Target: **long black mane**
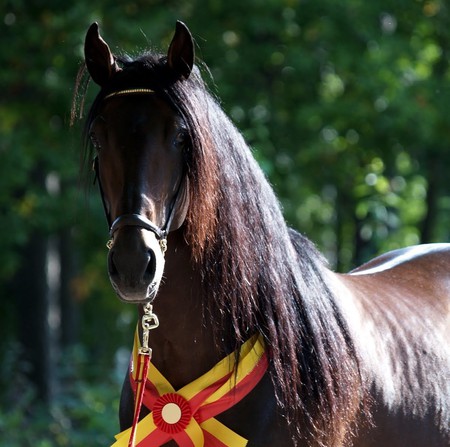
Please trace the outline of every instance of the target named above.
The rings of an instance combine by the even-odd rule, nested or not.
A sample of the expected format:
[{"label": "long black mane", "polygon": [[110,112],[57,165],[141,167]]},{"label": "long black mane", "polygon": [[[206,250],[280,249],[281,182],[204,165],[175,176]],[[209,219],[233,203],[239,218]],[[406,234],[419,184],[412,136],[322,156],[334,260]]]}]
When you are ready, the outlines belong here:
[{"label": "long black mane", "polygon": [[329,447],[341,444],[353,427],[364,398],[358,360],[346,323],[325,278],[325,262],[313,245],[303,236],[287,227],[278,200],[240,133],[223,111],[218,102],[208,91],[196,66],[188,80],[174,82],[166,77],[164,56],[145,54],[135,59],[123,58],[119,61],[123,69],[100,93],[90,111],[86,125],[88,129],[102,99],[110,91],[122,88],[150,87],[164,97],[185,120],[190,133],[190,148],[186,155],[187,171],[190,183],[191,204],[185,226],[186,238],[192,250],[192,261],[201,269],[205,308],[216,320],[218,343],[225,338],[228,350],[238,348],[252,333],[259,332],[263,335],[270,354],[270,371],[281,412],[292,424],[298,437],[307,438],[315,444]]}]

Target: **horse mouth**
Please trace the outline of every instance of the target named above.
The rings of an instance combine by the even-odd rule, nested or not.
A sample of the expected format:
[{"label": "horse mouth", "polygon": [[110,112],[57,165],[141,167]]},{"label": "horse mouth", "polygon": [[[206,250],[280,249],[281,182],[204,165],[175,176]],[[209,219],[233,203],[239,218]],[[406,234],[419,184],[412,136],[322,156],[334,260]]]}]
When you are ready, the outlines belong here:
[{"label": "horse mouth", "polygon": [[112,279],[110,279],[113,288],[119,298],[123,302],[133,304],[140,304],[149,302],[153,302],[155,298],[158,291],[159,286],[158,282],[154,281],[149,284],[142,284],[138,286],[130,286],[119,285],[115,283]]}]

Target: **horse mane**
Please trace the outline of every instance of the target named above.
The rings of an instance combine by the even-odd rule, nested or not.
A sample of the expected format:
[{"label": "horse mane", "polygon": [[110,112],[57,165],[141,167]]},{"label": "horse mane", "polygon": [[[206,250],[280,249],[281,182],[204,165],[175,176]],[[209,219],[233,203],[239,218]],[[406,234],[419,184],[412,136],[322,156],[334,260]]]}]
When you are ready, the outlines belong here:
[{"label": "horse mane", "polygon": [[134,60],[127,58],[120,59],[123,69],[119,78],[101,91],[92,107],[86,124],[87,128],[102,99],[108,92],[118,88],[154,87],[182,115],[190,131],[190,148],[186,155],[191,199],[185,227],[185,237],[192,250],[192,259],[201,269],[205,307],[215,320],[217,341],[226,340],[228,350],[236,349],[252,334],[258,332],[263,335],[270,357],[270,372],[280,410],[292,427],[297,439],[306,439],[313,444],[328,447],[342,445],[355,426],[357,415],[364,404],[364,394],[358,359],[348,328],[325,278],[326,263],[310,241],[287,227],[277,198],[243,138],[206,86],[196,66],[187,80],[168,83],[164,77],[165,57],[145,54]]}]

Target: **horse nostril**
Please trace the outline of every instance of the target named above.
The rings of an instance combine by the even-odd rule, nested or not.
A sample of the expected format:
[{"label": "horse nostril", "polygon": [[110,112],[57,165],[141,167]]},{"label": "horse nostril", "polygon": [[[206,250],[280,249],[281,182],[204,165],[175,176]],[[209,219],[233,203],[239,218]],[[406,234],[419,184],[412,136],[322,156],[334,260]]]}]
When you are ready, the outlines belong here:
[{"label": "horse nostril", "polygon": [[149,280],[153,280],[156,270],[156,258],[154,253],[153,250],[148,250],[147,253],[148,259],[148,263],[146,269],[144,273],[144,278]]},{"label": "horse nostril", "polygon": [[109,275],[114,277],[118,275],[118,271],[114,260],[114,251],[111,250],[111,251],[108,257],[108,267]]}]

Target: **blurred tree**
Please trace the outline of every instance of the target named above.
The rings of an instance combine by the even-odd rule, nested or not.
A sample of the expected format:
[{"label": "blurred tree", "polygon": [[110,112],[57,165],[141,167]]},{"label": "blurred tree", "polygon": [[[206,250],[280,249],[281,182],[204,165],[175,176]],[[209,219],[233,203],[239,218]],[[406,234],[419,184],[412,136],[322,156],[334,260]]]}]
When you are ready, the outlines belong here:
[{"label": "blurred tree", "polygon": [[[444,131],[449,99],[448,42],[448,5],[441,1],[408,3],[388,0],[375,3],[350,0],[339,4],[332,1],[311,1],[259,2],[255,1],[241,5],[233,11],[223,4],[215,28],[226,27],[221,42],[208,44],[212,54],[206,55],[227,108],[255,147],[257,155],[280,195],[288,220],[319,243],[339,269],[347,269],[382,251],[410,244],[448,238],[448,232],[437,223],[448,214],[448,204],[442,200],[449,195],[444,179],[445,161],[448,157],[449,135]],[[201,23],[206,23],[209,10],[194,17]],[[246,7],[254,11],[264,8],[267,14],[245,14]],[[244,83],[252,85],[234,94],[236,86]]]},{"label": "blurred tree", "polygon": [[[450,47],[449,4],[443,0],[383,0],[378,2],[318,0],[260,0],[236,1],[127,0],[122,2],[99,0],[70,2],[6,0],[2,9],[0,36],[2,40],[0,82],[3,91],[0,100],[0,295],[0,364],[0,408],[9,408],[18,399],[9,386],[12,368],[24,376],[20,388],[23,397],[4,424],[20,424],[21,405],[31,405],[35,395],[59,408],[52,431],[56,445],[68,445],[66,427],[86,426],[86,414],[70,407],[73,380],[100,381],[99,395],[84,388],[78,393],[91,403],[92,414],[101,414],[101,399],[106,399],[104,374],[122,359],[119,348],[130,345],[135,310],[115,300],[106,275],[104,242],[108,234],[97,191],[81,192],[78,170],[81,124],[71,131],[68,122],[75,75],[81,62],[84,36],[89,24],[97,19],[112,49],[134,54],[151,46],[165,49],[170,41],[176,18],[186,21],[196,38],[199,58],[205,60],[213,77],[203,70],[213,90],[254,149],[254,153],[278,193],[288,222],[312,238],[339,270],[349,269],[382,251],[416,243],[450,239],[450,197],[446,171],[449,161]],[[62,373],[67,347],[81,342],[86,347],[85,360],[77,354],[70,358],[78,375]],[[31,396],[24,392],[29,379],[39,392]],[[89,92],[87,106],[97,91],[93,85]],[[73,445],[87,443],[80,436]],[[65,391],[71,397],[61,403]],[[27,445],[12,440],[10,445]]]}]

